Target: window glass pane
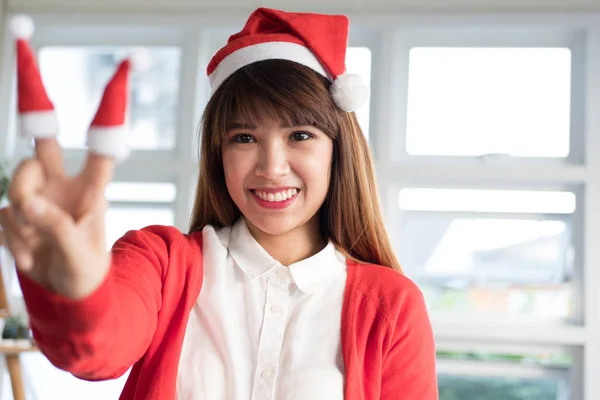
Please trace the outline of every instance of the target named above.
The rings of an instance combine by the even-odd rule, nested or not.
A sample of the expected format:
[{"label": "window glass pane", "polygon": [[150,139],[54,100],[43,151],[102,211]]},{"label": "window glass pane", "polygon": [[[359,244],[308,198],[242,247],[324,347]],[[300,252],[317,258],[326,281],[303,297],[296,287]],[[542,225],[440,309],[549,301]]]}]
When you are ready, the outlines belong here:
[{"label": "window glass pane", "polygon": [[439,396],[440,400],[464,400],[468,399],[489,400],[557,400],[563,389],[564,383],[560,380],[549,378],[532,378],[528,379],[522,378],[482,377],[476,377],[445,375],[440,375],[438,378]]},{"label": "window glass pane", "polygon": [[[59,141],[65,148],[81,148],[85,146],[87,129],[94,116],[104,88],[119,62],[133,52],[134,48],[118,47],[45,47],[40,50],[39,59],[41,73],[48,92],[55,105],[60,127]],[[131,128],[130,148],[140,150],[164,150],[173,149],[175,145],[176,115],[180,69],[180,49],[175,47],[150,47],[136,50],[142,52],[147,63],[144,69],[132,74],[128,120]]]},{"label": "window glass pane", "polygon": [[[571,202],[572,193],[538,192],[515,193],[514,198],[498,190],[499,199],[504,199],[505,209],[485,190],[470,196],[468,191],[463,192],[464,200],[461,204],[459,192],[446,196],[454,207],[451,211],[439,211],[439,198],[445,199],[444,190],[427,189],[422,192],[411,192],[400,204],[420,204],[419,210],[403,209],[397,245],[399,257],[404,269],[422,288],[431,312],[446,316],[456,314],[474,318],[481,316],[535,317],[549,319],[565,319],[572,313],[570,284],[573,256],[571,241],[571,223],[574,206]],[[523,210],[518,209],[515,199],[521,199]],[[534,205],[537,200],[539,209],[536,213]],[[514,214],[524,210],[530,214]],[[472,197],[479,200],[474,205]]]},{"label": "window glass pane", "polygon": [[[371,49],[364,47],[351,47],[347,49],[346,60],[347,72],[353,74],[359,75],[367,86],[370,86],[371,76]],[[356,112],[358,121],[364,135],[368,138],[369,136],[369,110],[370,112],[369,102]]]},{"label": "window glass pane", "polygon": [[175,201],[176,193],[176,186],[172,183],[143,183],[121,182],[112,182],[106,187],[105,195],[108,201],[115,202],[134,202],[171,203]]},{"label": "window glass pane", "polygon": [[523,157],[566,157],[569,153],[571,58],[570,50],[566,48],[431,48],[417,47],[411,49],[409,57],[409,73],[406,152],[410,155],[479,156],[489,154],[504,154]]},{"label": "window glass pane", "polygon": [[108,248],[112,247],[115,241],[125,234],[128,230],[139,229],[151,225],[166,225],[170,226],[174,225],[174,213],[172,208],[164,207],[142,208],[128,207],[125,205],[120,205],[116,206],[111,206],[106,213],[106,243]]}]

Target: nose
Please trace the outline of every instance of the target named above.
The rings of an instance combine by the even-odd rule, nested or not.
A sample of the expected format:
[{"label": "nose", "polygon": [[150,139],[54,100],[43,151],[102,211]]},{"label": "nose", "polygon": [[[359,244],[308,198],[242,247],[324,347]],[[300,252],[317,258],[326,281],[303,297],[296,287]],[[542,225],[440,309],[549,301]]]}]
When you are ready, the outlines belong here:
[{"label": "nose", "polygon": [[290,166],[287,159],[288,156],[286,150],[282,144],[275,141],[268,141],[270,142],[264,143],[260,146],[258,162],[255,171],[256,175],[271,181],[275,181],[286,175],[290,172]]}]

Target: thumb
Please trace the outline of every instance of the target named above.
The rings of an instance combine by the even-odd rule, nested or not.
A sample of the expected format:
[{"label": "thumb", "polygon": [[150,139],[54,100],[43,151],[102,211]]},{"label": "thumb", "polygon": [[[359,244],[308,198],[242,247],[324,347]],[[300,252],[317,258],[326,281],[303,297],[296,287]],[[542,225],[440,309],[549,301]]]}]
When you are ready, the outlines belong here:
[{"label": "thumb", "polygon": [[38,195],[34,195],[23,203],[21,210],[26,221],[41,232],[47,234],[60,244],[66,244],[69,239],[73,237],[75,229],[75,222],[71,216],[55,204],[49,201],[43,197]]}]

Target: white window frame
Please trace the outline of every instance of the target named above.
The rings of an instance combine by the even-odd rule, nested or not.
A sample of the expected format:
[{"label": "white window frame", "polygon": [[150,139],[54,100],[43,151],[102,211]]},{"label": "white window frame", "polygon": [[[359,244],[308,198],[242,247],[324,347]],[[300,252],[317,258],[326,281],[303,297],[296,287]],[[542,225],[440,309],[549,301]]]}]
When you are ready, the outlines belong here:
[{"label": "white window frame", "polygon": [[[573,241],[577,255],[573,280],[573,291],[582,295],[574,298],[574,324],[550,326],[546,324],[506,325],[506,321],[463,321],[453,318],[432,320],[437,341],[454,340],[493,343],[536,343],[574,346],[578,349],[570,383],[571,399],[594,399],[600,397],[599,366],[594,360],[600,359],[600,299],[597,288],[600,282],[600,272],[594,266],[600,264],[600,251],[591,243],[600,239],[600,212],[590,206],[600,202],[600,161],[591,156],[600,153],[600,118],[597,111],[600,107],[600,16],[575,17],[567,21],[536,15],[512,17],[445,16],[405,17],[401,28],[390,22],[391,17],[367,21],[381,26],[381,36],[374,50],[374,93],[371,135],[374,142],[380,191],[385,210],[386,221],[396,224],[402,216],[397,202],[399,190],[406,187],[507,188],[529,190],[542,187],[552,190],[571,190],[577,195],[577,210],[573,217]],[[566,159],[518,159],[500,160],[463,157],[440,157],[410,156],[404,151],[408,79],[408,51],[412,46],[434,46],[567,46],[572,52],[571,155]],[[471,365],[473,374],[477,373],[478,366]]]},{"label": "white window frame", "polygon": [[[582,124],[584,116],[581,109],[584,88],[579,78],[582,70],[584,37],[578,29],[561,27],[557,28],[543,25],[518,25],[504,27],[498,26],[485,27],[480,25],[450,27],[442,25],[425,28],[405,28],[394,31],[392,36],[395,72],[389,85],[394,88],[392,103],[398,106],[389,116],[395,134],[390,138],[387,157],[399,163],[413,163],[418,165],[443,161],[445,165],[452,164],[478,166],[491,162],[495,164],[516,164],[529,166],[537,164],[545,168],[552,167],[560,167],[565,161],[569,164],[581,164],[583,160],[584,137]],[[483,157],[411,156],[405,152],[408,84],[409,52],[412,47],[564,47],[572,50],[572,67],[574,79],[571,90],[571,114],[570,155],[565,159],[540,159],[523,157],[496,160]]]}]

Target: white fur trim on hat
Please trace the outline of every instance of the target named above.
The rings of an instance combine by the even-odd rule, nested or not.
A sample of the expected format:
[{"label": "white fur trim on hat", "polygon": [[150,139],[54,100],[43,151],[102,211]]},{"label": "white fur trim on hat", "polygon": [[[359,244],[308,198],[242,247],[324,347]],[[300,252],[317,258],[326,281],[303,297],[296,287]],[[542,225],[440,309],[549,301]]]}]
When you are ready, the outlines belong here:
[{"label": "white fur trim on hat", "polygon": [[332,79],[312,52],[306,47],[302,45],[290,42],[267,42],[245,47],[235,51],[223,59],[209,76],[210,85],[213,92],[231,75],[236,71],[241,68],[252,63],[272,59],[282,59],[296,62],[312,69],[332,81]]},{"label": "white fur trim on hat", "polygon": [[127,158],[129,154],[128,137],[128,129],[122,126],[114,127],[97,127],[93,126],[89,128],[87,138],[87,145],[92,152],[102,156],[113,157],[118,162],[122,161]]},{"label": "white fur trim on hat", "polygon": [[368,87],[364,85],[360,76],[359,75],[344,73],[336,79],[330,89],[334,101],[339,108],[347,112],[357,111],[359,109],[367,102],[370,91]]},{"label": "white fur trim on hat", "polygon": [[55,113],[52,109],[51,111],[29,112],[19,114],[19,125],[21,136],[28,138],[47,138],[56,137],[59,131],[59,127],[57,118]]},{"label": "white fur trim on hat", "polygon": [[30,16],[24,15],[16,15],[10,19],[9,24],[9,30],[12,35],[17,39],[22,39],[29,40],[33,34],[34,30],[34,25],[33,21]]}]

